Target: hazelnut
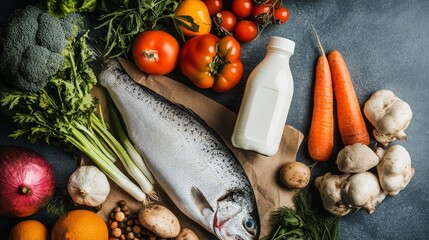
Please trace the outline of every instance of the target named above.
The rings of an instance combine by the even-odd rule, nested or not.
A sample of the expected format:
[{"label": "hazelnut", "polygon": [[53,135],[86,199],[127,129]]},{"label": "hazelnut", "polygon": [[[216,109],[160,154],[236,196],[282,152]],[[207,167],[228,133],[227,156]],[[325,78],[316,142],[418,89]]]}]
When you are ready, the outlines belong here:
[{"label": "hazelnut", "polygon": [[118,238],[121,237],[122,233],[122,230],[120,228],[117,228],[113,229],[111,233],[112,233],[113,236]]},{"label": "hazelnut", "polygon": [[114,219],[119,222],[123,222],[125,219],[125,215],[124,213],[119,211],[120,212],[116,212],[114,216]]}]

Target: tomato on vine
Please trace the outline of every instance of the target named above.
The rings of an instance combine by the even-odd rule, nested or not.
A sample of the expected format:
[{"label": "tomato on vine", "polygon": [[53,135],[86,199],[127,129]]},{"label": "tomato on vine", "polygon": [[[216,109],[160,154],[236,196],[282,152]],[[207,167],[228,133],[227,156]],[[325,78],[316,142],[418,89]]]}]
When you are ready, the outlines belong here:
[{"label": "tomato on vine", "polygon": [[289,18],[289,13],[288,9],[284,7],[280,7],[274,11],[274,21],[280,24],[282,24],[286,22]]},{"label": "tomato on vine", "polygon": [[234,33],[235,38],[241,42],[247,42],[251,41],[257,37],[258,33],[258,27],[256,23],[252,21],[248,20],[241,20],[236,24],[235,28]]},{"label": "tomato on vine", "polygon": [[268,4],[264,4],[260,5],[257,5],[253,7],[252,12],[252,17],[254,20],[256,22],[261,25],[267,25],[271,23],[272,23],[272,18],[273,6]]},{"label": "tomato on vine", "polygon": [[207,6],[210,16],[214,16],[218,13],[223,9],[223,0],[203,0],[204,4]]},{"label": "tomato on vine", "polygon": [[275,10],[276,9],[280,7],[281,0],[270,0],[266,1],[263,1],[264,4],[268,4],[269,5],[274,6]]},{"label": "tomato on vine", "polygon": [[226,30],[231,33],[234,29],[237,22],[236,16],[230,11],[228,10],[223,10],[217,15],[222,19],[222,23],[221,26]]},{"label": "tomato on vine", "polygon": [[252,0],[233,0],[231,5],[231,9],[232,11],[237,17],[244,18],[248,17],[251,14],[253,6]]}]

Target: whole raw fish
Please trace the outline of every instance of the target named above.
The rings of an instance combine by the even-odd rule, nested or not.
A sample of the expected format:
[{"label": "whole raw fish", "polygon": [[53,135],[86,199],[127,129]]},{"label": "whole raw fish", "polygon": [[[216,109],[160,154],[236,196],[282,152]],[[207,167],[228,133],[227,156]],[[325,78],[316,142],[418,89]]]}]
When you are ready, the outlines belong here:
[{"label": "whole raw fish", "polygon": [[184,107],[173,103],[149,89],[134,82],[116,60],[110,60],[99,76],[99,81],[107,90],[124,119],[129,135],[142,155],[146,158],[146,163],[159,184],[172,200],[178,208],[190,218],[221,239],[245,240],[250,239],[258,239],[260,230],[259,218],[254,193],[250,183],[243,169],[234,155],[217,134],[201,119],[195,113]]}]

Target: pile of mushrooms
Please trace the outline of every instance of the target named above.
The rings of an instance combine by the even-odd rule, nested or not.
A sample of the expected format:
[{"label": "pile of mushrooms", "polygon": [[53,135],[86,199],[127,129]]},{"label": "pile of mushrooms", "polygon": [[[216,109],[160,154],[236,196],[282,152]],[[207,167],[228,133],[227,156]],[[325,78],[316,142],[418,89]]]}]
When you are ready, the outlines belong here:
[{"label": "pile of mushrooms", "polygon": [[336,165],[343,175],[335,175],[327,173],[315,179],[315,185],[319,190],[323,203],[325,209],[332,214],[339,216],[343,216],[356,209],[363,209],[370,213],[375,212],[375,207],[383,201],[386,196],[395,196],[408,185],[415,171],[411,164],[411,157],[407,150],[402,146],[397,144],[387,147],[392,142],[396,140],[405,140],[406,138],[404,131],[408,126],[412,117],[412,113],[408,104],[400,99],[392,92],[388,90],[380,90],[372,95],[370,99],[365,103],[364,109],[364,113],[369,122],[374,126],[373,134],[377,142],[376,146],[372,149],[367,145],[359,143],[346,146],[337,154]]}]

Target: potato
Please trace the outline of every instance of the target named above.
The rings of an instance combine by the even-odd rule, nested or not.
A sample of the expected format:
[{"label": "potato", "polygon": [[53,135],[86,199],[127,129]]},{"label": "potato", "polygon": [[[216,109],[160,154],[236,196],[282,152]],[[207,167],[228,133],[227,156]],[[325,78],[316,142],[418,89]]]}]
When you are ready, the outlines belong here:
[{"label": "potato", "polygon": [[310,178],[311,172],[308,166],[300,162],[287,162],[287,163],[283,165],[280,171],[280,178],[282,182],[287,188],[294,189],[301,189],[307,186],[310,180]]},{"label": "potato", "polygon": [[139,212],[138,217],[140,222],[142,226],[151,231],[158,236],[162,238],[174,238],[179,235],[181,227],[178,219],[170,210],[165,207],[161,205],[154,204],[143,208]]},{"label": "potato", "polygon": [[175,239],[176,240],[199,240],[199,238],[191,229],[187,228],[182,228],[179,234]]}]

